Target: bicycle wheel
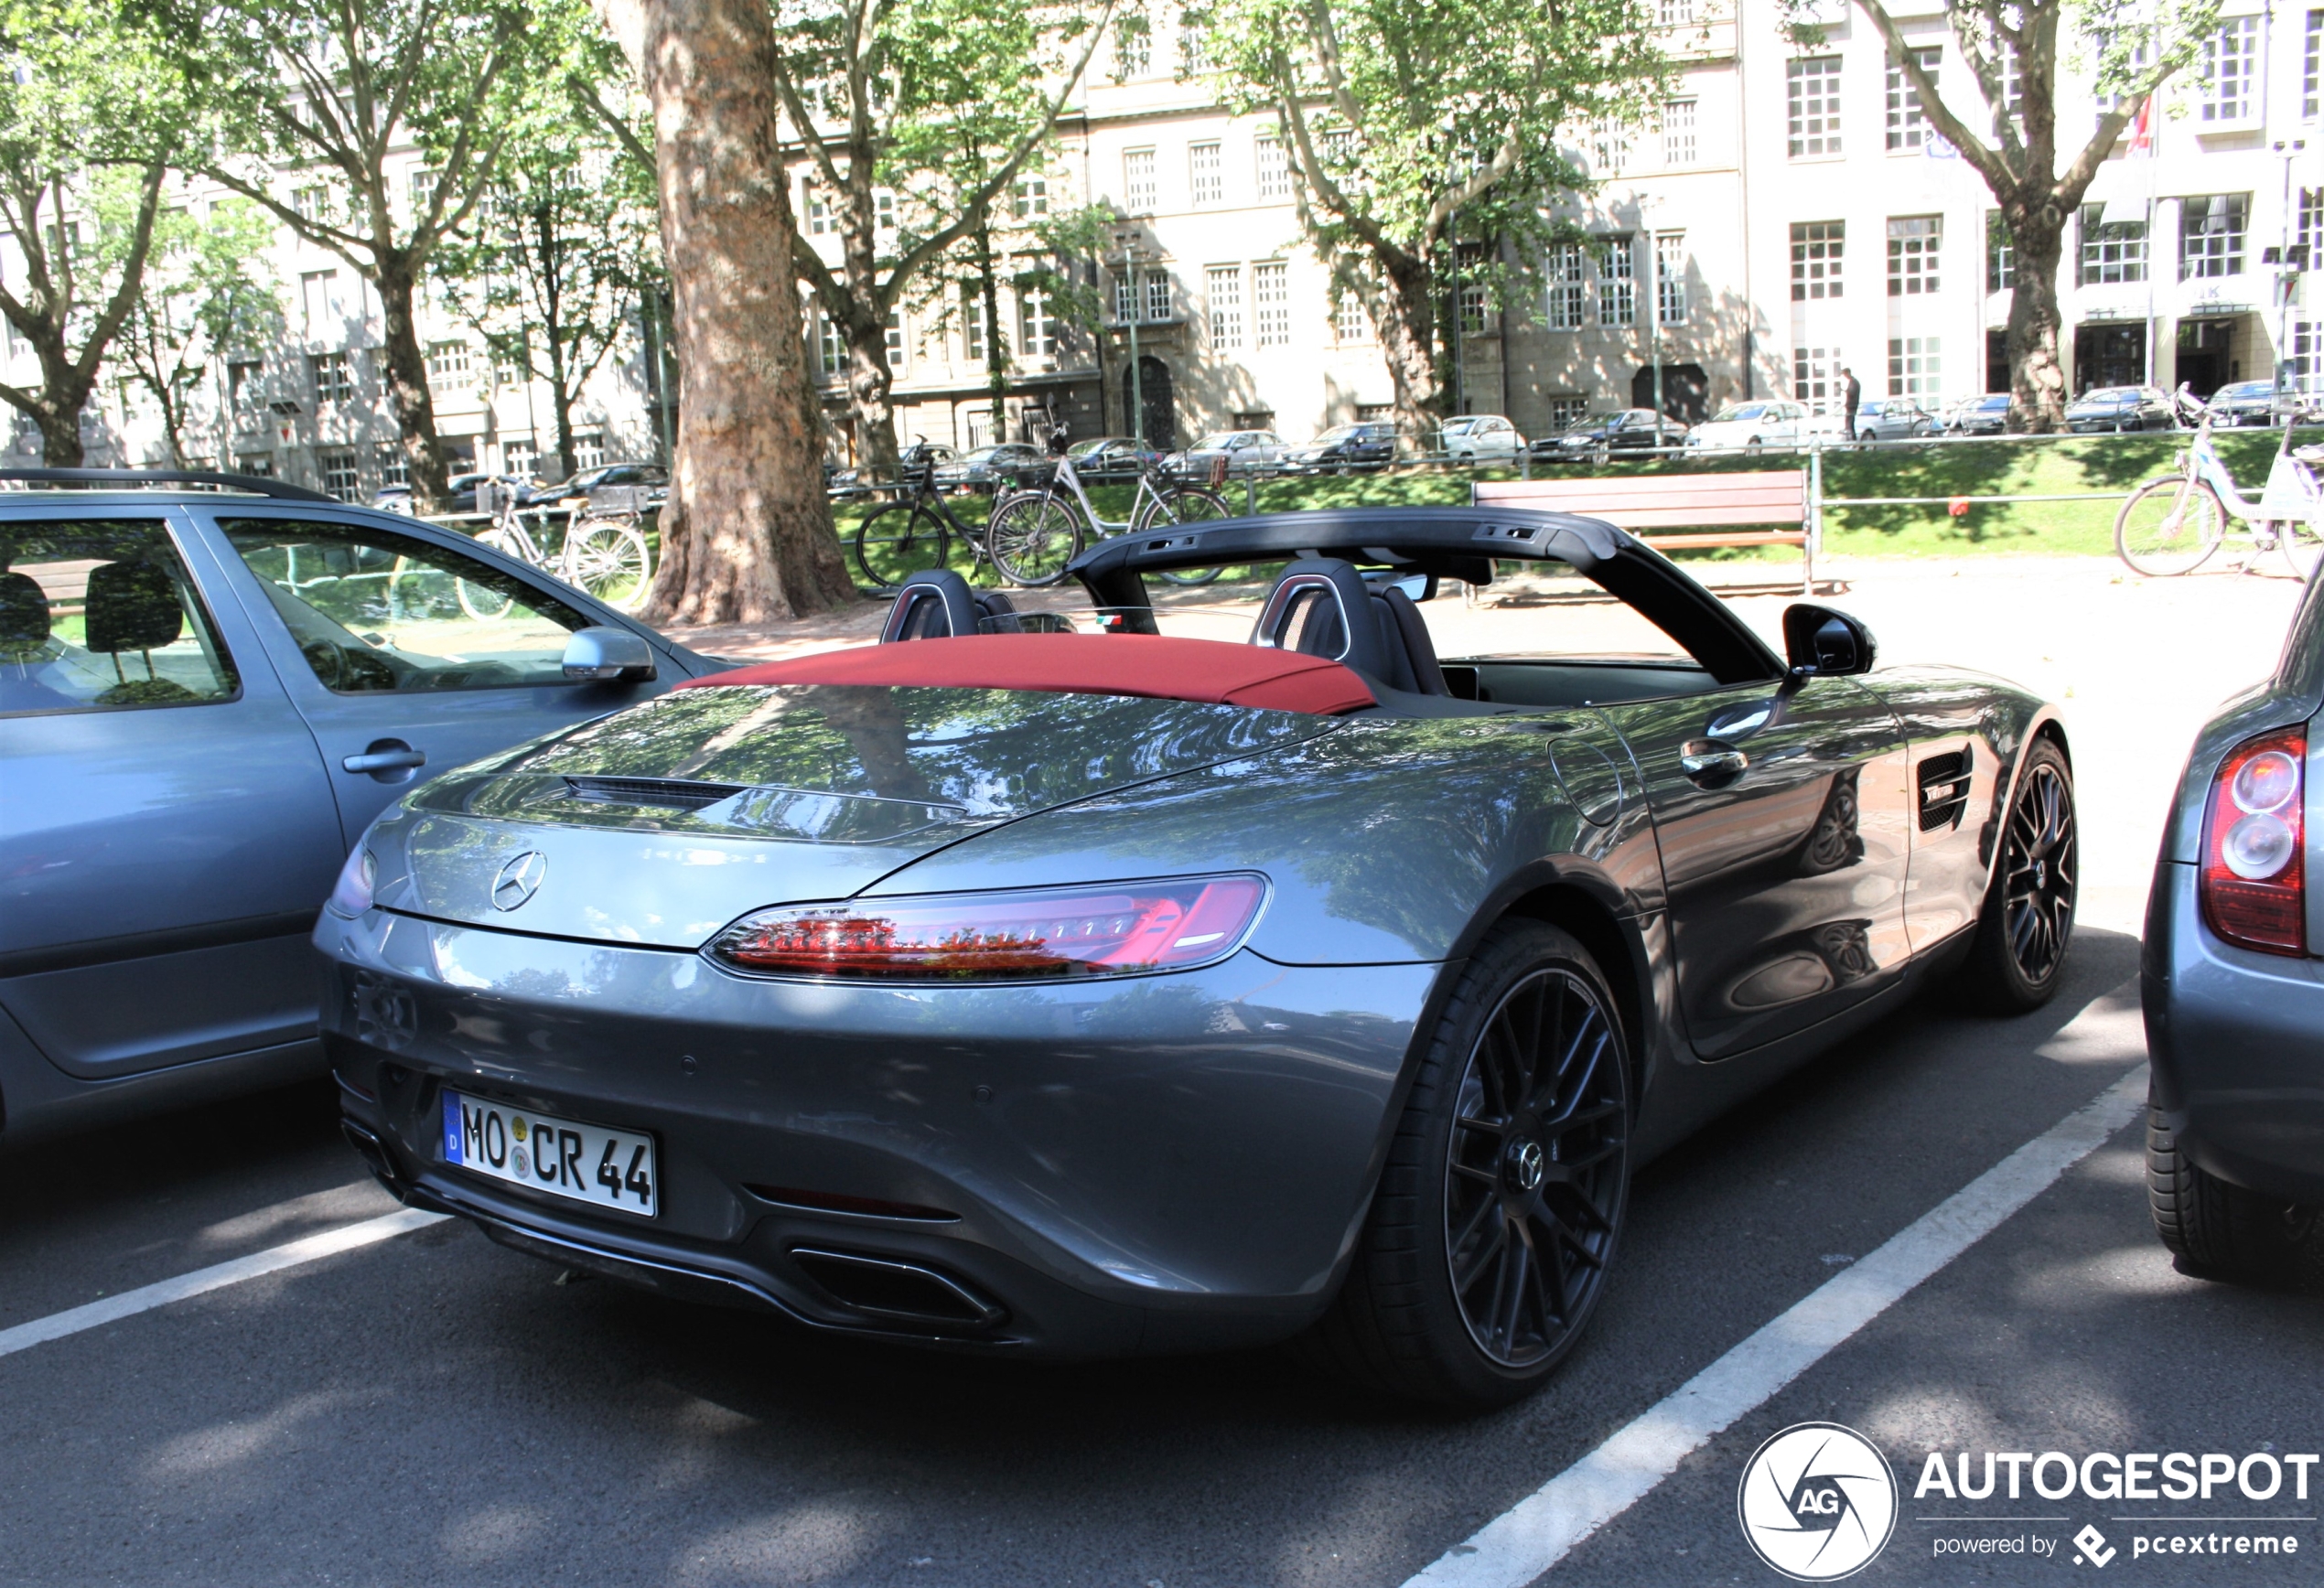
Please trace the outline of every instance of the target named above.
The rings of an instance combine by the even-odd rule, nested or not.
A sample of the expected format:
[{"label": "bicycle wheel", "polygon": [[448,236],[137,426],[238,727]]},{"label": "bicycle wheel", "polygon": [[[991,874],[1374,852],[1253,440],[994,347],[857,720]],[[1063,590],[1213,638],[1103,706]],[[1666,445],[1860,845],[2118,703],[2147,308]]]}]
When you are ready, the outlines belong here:
[{"label": "bicycle wheel", "polygon": [[2117,514],[2114,541],[2121,559],[2135,571],[2149,576],[2170,576],[2190,574],[2210,557],[2224,536],[2225,512],[2215,494],[2205,484],[2175,477],[2149,482],[2134,492]]},{"label": "bicycle wheel", "polygon": [[2276,543],[2291,571],[2304,582],[2312,577],[2319,563],[2324,563],[2324,519],[2312,519],[2303,521],[2278,522]]},{"label": "bicycle wheel", "polygon": [[998,572],[1006,578],[1021,586],[1040,587],[1056,584],[1083,544],[1083,528],[1078,517],[1057,499],[1043,493],[1030,492],[1000,501],[990,515],[984,539],[986,549]]},{"label": "bicycle wheel", "polygon": [[893,590],[910,574],[946,565],[949,536],[943,522],[914,502],[890,504],[867,516],[857,529],[853,544],[855,561],[866,584],[875,591]]},{"label": "bicycle wheel", "polygon": [[[506,616],[513,604],[512,596],[488,584],[463,579],[456,580],[456,594],[459,606],[473,620],[492,621]],[[491,527],[475,536],[478,542],[521,563],[531,562],[518,538],[506,529]]]},{"label": "bicycle wheel", "polygon": [[[1193,487],[1167,488],[1141,511],[1132,532],[1146,533],[1157,527],[1200,524],[1236,517],[1223,498],[1213,490]],[[1166,572],[1161,576],[1166,583],[1187,587],[1204,585],[1216,580],[1223,570],[1217,567]]]},{"label": "bicycle wheel", "polygon": [[632,609],[642,601],[651,580],[652,563],[650,545],[642,532],[628,520],[615,518],[586,519],[567,531],[563,570],[566,581],[620,611]]}]

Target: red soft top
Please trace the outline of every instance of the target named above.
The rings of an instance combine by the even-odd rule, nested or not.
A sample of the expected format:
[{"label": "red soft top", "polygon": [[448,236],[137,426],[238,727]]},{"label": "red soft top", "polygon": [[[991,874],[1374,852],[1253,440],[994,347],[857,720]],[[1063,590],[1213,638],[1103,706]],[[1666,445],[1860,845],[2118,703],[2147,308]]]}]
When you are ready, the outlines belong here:
[{"label": "red soft top", "polygon": [[1071,634],[1008,635],[1003,634],[862,646],[757,665],[689,681],[677,688],[817,684],[965,688],[1140,696],[1332,715],[1377,703],[1359,674],[1336,660],[1247,644],[1166,636]]}]

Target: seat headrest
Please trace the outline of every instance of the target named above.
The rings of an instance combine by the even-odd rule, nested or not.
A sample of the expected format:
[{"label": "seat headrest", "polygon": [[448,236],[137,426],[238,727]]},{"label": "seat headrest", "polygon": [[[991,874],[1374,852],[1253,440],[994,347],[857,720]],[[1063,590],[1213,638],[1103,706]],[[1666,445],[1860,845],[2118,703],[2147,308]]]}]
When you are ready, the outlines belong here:
[{"label": "seat headrest", "polygon": [[45,593],[37,582],[22,573],[0,573],[0,654],[19,660],[46,644],[51,634],[51,613]]},{"label": "seat headrest", "polygon": [[981,615],[974,593],[962,575],[949,569],[930,569],[909,574],[902,583],[880,636],[880,643],[952,637],[976,633]]},{"label": "seat headrest", "polygon": [[1396,670],[1373,607],[1372,593],[1355,566],[1341,559],[1302,557],[1287,564],[1270,591],[1253,638],[1255,643],[1339,660],[1370,678],[1395,685]]},{"label": "seat headrest", "polygon": [[94,653],[110,654],[160,649],[175,642],[183,632],[184,612],[177,591],[167,571],[149,562],[140,560],[105,563],[89,572],[85,600],[86,649]]}]

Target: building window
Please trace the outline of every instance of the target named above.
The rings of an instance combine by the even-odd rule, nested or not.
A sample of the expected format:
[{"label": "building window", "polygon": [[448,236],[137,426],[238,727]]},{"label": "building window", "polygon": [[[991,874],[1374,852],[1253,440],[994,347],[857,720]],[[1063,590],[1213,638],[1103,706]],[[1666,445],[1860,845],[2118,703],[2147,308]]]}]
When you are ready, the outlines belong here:
[{"label": "building window", "polygon": [[1020,178],[1017,183],[1014,199],[1014,215],[1021,220],[1045,216],[1049,212],[1045,177],[1034,176]]},{"label": "building window", "polygon": [[2203,124],[2238,123],[2250,119],[2254,113],[2260,18],[2254,15],[2223,17],[2217,31],[2204,40],[2200,67],[2207,82],[2198,116]]},{"label": "building window", "polygon": [[2304,120],[2316,121],[2324,104],[2324,10],[2311,10],[2307,14],[2303,50],[2302,102],[2301,113]]},{"label": "building window", "polygon": [[536,442],[530,438],[505,440],[502,445],[502,472],[521,479],[538,478],[538,454]]},{"label": "building window", "polygon": [[2022,62],[2016,47],[2004,40],[1997,49],[1997,65],[2001,80],[2001,102],[1998,113],[2003,116],[2019,115],[2024,102]]},{"label": "building window", "polygon": [[1146,273],[1145,290],[1145,318],[1150,322],[1169,320],[1172,317],[1172,295],[1171,281],[1167,270],[1150,269]]},{"label": "building window", "polygon": [[1632,237],[1625,235],[1603,240],[1597,247],[1597,263],[1598,277],[1598,317],[1602,326],[1624,327],[1635,324],[1635,264]]},{"label": "building window", "polygon": [[2010,289],[2014,284],[2014,241],[2000,210],[1988,210],[1985,220],[1987,291],[1991,293]]},{"label": "building window", "polygon": [[2306,270],[2324,274],[2324,188],[2305,188],[2298,190],[2294,243],[2308,250]]},{"label": "building window", "polygon": [[1124,156],[1124,200],[1127,209],[1134,213],[1150,213],[1157,207],[1157,155],[1153,148],[1127,150]]},{"label": "building window", "polygon": [[1631,152],[1630,128],[1616,116],[1604,116],[1593,124],[1591,151],[1593,174],[1603,177],[1619,175],[1629,165]]},{"label": "building window", "polygon": [[408,173],[407,185],[411,206],[415,219],[425,216],[433,204],[441,172],[430,167],[415,166]]},{"label": "building window", "polygon": [[1465,279],[1460,287],[1460,317],[1463,336],[1479,337],[1487,334],[1489,306],[1487,288],[1482,283]]},{"label": "building window", "polygon": [[1791,298],[1796,301],[1842,297],[1845,221],[1831,221],[1794,223],[1791,226]]},{"label": "building window", "polygon": [[905,334],[901,311],[891,311],[888,320],[886,333],[887,356],[889,368],[895,370],[903,370],[905,362]]},{"label": "building window", "polygon": [[235,467],[238,473],[261,478],[275,478],[275,468],[271,452],[237,454]]},{"label": "building window", "polygon": [[2082,205],[2079,215],[2081,233],[2079,279],[2082,285],[2142,282],[2146,279],[2147,230],[2145,221],[2103,223],[2102,204]]},{"label": "building window", "polygon": [[1253,274],[1255,344],[1260,347],[1285,346],[1290,342],[1290,301],[1287,278],[1287,263],[1272,262],[1255,264]]},{"label": "building window", "polygon": [[1214,141],[1189,145],[1189,173],[1191,203],[1197,207],[1216,205],[1223,202],[1223,178],[1221,144]]},{"label": "building window", "polygon": [[1687,322],[1686,260],[1684,232],[1666,232],[1654,235],[1658,323],[1663,326],[1683,326]]},{"label": "building window", "polygon": [[1049,293],[1038,286],[1022,286],[1017,293],[1019,332],[1018,350],[1028,358],[1049,358],[1054,355],[1057,338],[1057,327]]},{"label": "building window", "polygon": [[400,442],[379,442],[373,445],[374,467],[382,487],[409,487],[409,460]]},{"label": "building window", "polygon": [[1942,217],[1936,216],[1890,218],[1888,222],[1888,277],[1889,296],[1935,295],[1940,289],[1939,255],[1942,240]]},{"label": "building window", "polygon": [[1189,21],[1181,26],[1178,41],[1182,77],[1192,78],[1207,74],[1213,69],[1207,49],[1207,39],[1200,25]]},{"label": "building window", "polygon": [[305,316],[305,334],[308,340],[328,339],[345,335],[346,316],[336,268],[302,274],[301,279],[302,298]]},{"label": "building window", "polygon": [[1343,290],[1336,302],[1334,315],[1335,339],[1343,344],[1361,343],[1371,340],[1372,329],[1369,317],[1361,299],[1351,291]]},{"label": "building window", "polygon": [[1551,433],[1562,432],[1583,421],[1588,414],[1589,398],[1582,395],[1554,395],[1545,399]]},{"label": "building window", "polygon": [[2289,377],[2297,390],[2312,396],[2324,394],[2324,322],[2301,320],[2292,322],[2289,344]]},{"label": "building window", "polygon": [[1544,264],[1547,281],[1546,322],[1550,329],[1578,329],[1585,321],[1586,251],[1578,244],[1566,244],[1552,249]]},{"label": "building window", "polygon": [[1939,400],[1942,379],[1940,339],[1935,338],[1890,338],[1888,342],[1888,396],[1912,398],[1930,403]]},{"label": "building window", "polygon": [[1662,27],[1680,27],[1693,25],[1695,19],[1695,9],[1694,0],[1657,0],[1657,25]]},{"label": "building window", "polygon": [[603,467],[607,461],[605,436],[602,428],[576,431],[574,438],[575,453],[574,465],[576,471],[584,471]]},{"label": "building window", "polygon": [[890,231],[897,230],[898,225],[895,197],[893,193],[882,192],[875,194],[875,222],[877,231]]},{"label": "building window", "polygon": [[1240,349],[1243,335],[1242,268],[1237,265],[1210,266],[1206,272],[1210,335],[1213,347],[1221,349]]},{"label": "building window", "polygon": [[1664,165],[1672,166],[1693,166],[1698,160],[1697,127],[1697,100],[1690,98],[1664,101],[1661,120]]},{"label": "building window", "polygon": [[964,284],[963,290],[963,329],[964,359],[969,362],[982,362],[987,360],[984,305],[979,289],[973,284]]},{"label": "building window", "polygon": [[830,235],[834,230],[830,203],[820,184],[811,178],[802,184],[803,208],[807,221],[807,231],[810,236]]},{"label": "building window", "polygon": [[1113,74],[1116,81],[1124,81],[1146,75],[1149,70],[1151,38],[1150,29],[1142,17],[1135,21],[1125,19],[1115,23],[1113,45],[1114,56]]},{"label": "building window", "polygon": [[323,488],[328,494],[343,502],[356,502],[360,493],[360,478],[357,453],[351,449],[324,450],[319,456]]},{"label": "building window", "polygon": [[817,317],[818,327],[818,366],[821,374],[827,379],[838,377],[845,370],[846,356],[845,341],[840,326],[826,314],[818,313]]},{"label": "building window", "polygon": [[473,355],[471,347],[464,341],[446,341],[430,344],[426,351],[425,359],[428,381],[432,389],[443,391],[467,390],[473,381]]},{"label": "building window", "polygon": [[1837,348],[1795,347],[1792,399],[1808,406],[1812,413],[1820,416],[1836,413],[1844,404],[1844,383],[1839,377],[1839,355]]},{"label": "building window", "polygon": [[1290,177],[1286,148],[1280,136],[1273,132],[1262,132],[1254,139],[1254,164],[1257,198],[1263,202],[1286,200],[1290,196]]},{"label": "building window", "polygon": [[296,188],[292,194],[292,209],[301,220],[313,223],[320,223],[324,219],[329,204],[327,190],[318,184]]},{"label": "building window", "polygon": [[2181,200],[2181,238],[2180,279],[2221,277],[2243,274],[2248,215],[2248,194],[2188,197]]},{"label": "building window", "polygon": [[356,395],[348,353],[335,352],[309,357],[315,397],[318,406],[351,402]]},{"label": "building window", "polygon": [[[1886,93],[1886,146],[1889,151],[1921,149],[1929,132],[1923,102],[1899,60],[1892,58],[1888,64]],[[1935,83],[1942,54],[1940,48],[1924,48],[1912,50],[1913,59]]]},{"label": "building window", "polygon": [[230,360],[226,367],[229,407],[237,417],[247,420],[255,415],[263,405],[263,361],[256,359]]},{"label": "building window", "polygon": [[1787,68],[1789,156],[1793,158],[1835,156],[1842,153],[1840,116],[1841,56],[1832,55],[1791,59]]}]

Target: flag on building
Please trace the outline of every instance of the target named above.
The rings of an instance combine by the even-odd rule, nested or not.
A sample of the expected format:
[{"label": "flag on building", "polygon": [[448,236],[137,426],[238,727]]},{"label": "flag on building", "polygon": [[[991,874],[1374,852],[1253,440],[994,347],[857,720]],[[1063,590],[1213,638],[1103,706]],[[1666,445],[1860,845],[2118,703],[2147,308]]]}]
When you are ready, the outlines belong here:
[{"label": "flag on building", "polygon": [[2154,96],[2150,94],[2141,104],[2130,125],[2130,136],[2126,153],[2132,156],[2152,155],[2154,146],[2152,117],[2154,106]]}]

